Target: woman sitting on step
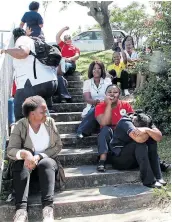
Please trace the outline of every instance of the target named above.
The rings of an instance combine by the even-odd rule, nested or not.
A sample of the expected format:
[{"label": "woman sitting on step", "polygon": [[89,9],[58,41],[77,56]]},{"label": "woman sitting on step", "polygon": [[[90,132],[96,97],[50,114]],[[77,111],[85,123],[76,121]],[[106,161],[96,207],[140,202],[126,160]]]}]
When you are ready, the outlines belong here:
[{"label": "woman sitting on step", "polygon": [[128,116],[125,114],[129,113],[133,113],[133,109],[127,102],[119,100],[120,89],[116,85],[107,86],[105,102],[100,103],[96,106],[95,113],[97,120],[101,126],[101,130],[98,139],[98,151],[100,158],[97,168],[98,171],[103,172],[105,171],[105,162],[109,153],[114,168],[120,170],[126,170],[135,168],[139,166],[142,181],[145,186],[161,188],[162,185],[166,185],[166,182],[162,178],[162,177],[157,150],[157,142],[162,139],[162,135],[160,131],[154,126],[150,117],[142,113],[137,115],[131,114]]},{"label": "woman sitting on step", "polygon": [[57,158],[58,154],[62,147],[60,136],[56,127],[54,121],[51,117],[47,117],[47,106],[45,101],[42,97],[38,96],[34,96],[32,97],[28,97],[24,102],[22,106],[22,110],[25,117],[19,120],[15,125],[10,137],[7,152],[8,157],[12,160],[14,160],[12,167],[13,185],[15,196],[16,213],[14,217],[14,222],[24,222],[28,220],[27,210],[27,206],[29,189],[29,185],[32,185],[33,179],[37,181],[33,182],[39,182],[40,190],[41,190],[43,213],[43,222],[50,222],[54,221],[53,210],[53,198],[54,194],[55,180],[59,179],[63,183],[65,179],[63,169],[60,164]]},{"label": "woman sitting on step", "polygon": [[94,115],[95,107],[97,104],[104,100],[105,95],[105,91],[108,85],[112,84],[110,78],[106,78],[106,74],[104,65],[102,62],[98,61],[94,61],[90,64],[88,72],[88,78],[89,79],[84,82],[83,90],[83,94],[84,100],[87,104],[86,108],[83,110],[82,115],[83,120],[82,121],[77,131],[77,137],[79,138],[83,138],[84,136],[88,136],[96,130],[99,125]]}]

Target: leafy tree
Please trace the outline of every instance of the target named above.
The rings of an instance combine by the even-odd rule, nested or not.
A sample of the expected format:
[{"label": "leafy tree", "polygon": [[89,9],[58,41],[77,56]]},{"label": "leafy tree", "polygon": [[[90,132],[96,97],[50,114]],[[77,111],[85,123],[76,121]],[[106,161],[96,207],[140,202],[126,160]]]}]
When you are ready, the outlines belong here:
[{"label": "leafy tree", "polygon": [[154,47],[154,52],[151,60],[149,64],[149,73],[148,82],[146,82],[144,89],[140,90],[136,98],[136,107],[142,108],[153,117],[156,125],[160,128],[162,132],[167,134],[170,133],[171,127],[170,121],[171,117],[171,77],[170,79],[171,71],[171,2],[151,2],[153,8],[155,12],[155,16],[150,20],[145,21],[149,26],[152,31],[149,36],[148,40],[148,44]]},{"label": "leafy tree", "polygon": [[118,26],[122,29],[124,30],[130,35],[134,37],[135,37],[137,46],[138,48],[138,45],[139,39],[147,34],[147,27],[145,24],[145,20],[148,16],[145,11],[145,7],[142,3],[142,5],[136,2],[133,2],[128,6],[122,9],[121,9],[116,6],[114,6],[114,7],[111,11],[110,21],[114,24]]}]

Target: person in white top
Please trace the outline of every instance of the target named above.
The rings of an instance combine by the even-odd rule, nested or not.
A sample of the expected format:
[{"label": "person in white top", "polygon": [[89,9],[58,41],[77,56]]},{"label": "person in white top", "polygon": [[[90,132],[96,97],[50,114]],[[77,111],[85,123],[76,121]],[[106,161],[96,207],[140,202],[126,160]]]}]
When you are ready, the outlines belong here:
[{"label": "person in white top", "polygon": [[80,125],[77,131],[77,137],[79,138],[83,138],[83,136],[87,136],[89,135],[97,129],[98,123],[95,118],[94,116],[95,106],[99,103],[104,100],[105,94],[105,93],[107,86],[112,84],[111,79],[106,77],[106,75],[105,68],[103,63],[99,61],[93,61],[90,65],[88,71],[88,78],[89,79],[84,82],[83,90],[83,94],[84,100],[87,104],[86,108],[83,110],[82,115],[83,120]]},{"label": "person in white top", "polygon": [[16,121],[23,117],[22,110],[22,104],[26,98],[30,96],[39,95],[43,97],[46,101],[49,109],[51,109],[52,105],[51,97],[55,92],[57,88],[58,83],[56,74],[56,70],[52,67],[44,65],[36,58],[36,68],[37,78],[34,77],[34,72],[33,68],[34,56],[30,55],[30,50],[35,54],[35,49],[34,40],[27,36],[24,30],[20,28],[17,28],[13,30],[14,39],[15,43],[15,47],[10,49],[5,50],[1,50],[0,54],[1,53],[6,53],[13,57],[13,64],[15,71],[17,90],[14,101],[14,109]]},{"label": "person in white top", "polygon": [[[58,155],[62,147],[62,143],[56,126],[54,121],[51,117],[47,117],[47,106],[45,101],[42,97],[38,96],[34,96],[26,99],[22,106],[22,110],[25,117],[19,120],[15,125],[13,131],[10,136],[8,145],[7,150],[7,154],[10,159],[14,161],[11,168],[12,172],[13,185],[15,197],[16,213],[14,217],[14,222],[24,222],[28,221],[27,209],[28,195],[30,186],[30,181],[34,182],[37,186],[39,182],[41,193],[41,197],[43,212],[43,222],[54,222],[53,209],[53,200],[55,184],[57,178],[58,172],[61,176],[60,164],[59,166]],[[39,191],[35,185],[34,190]]]}]

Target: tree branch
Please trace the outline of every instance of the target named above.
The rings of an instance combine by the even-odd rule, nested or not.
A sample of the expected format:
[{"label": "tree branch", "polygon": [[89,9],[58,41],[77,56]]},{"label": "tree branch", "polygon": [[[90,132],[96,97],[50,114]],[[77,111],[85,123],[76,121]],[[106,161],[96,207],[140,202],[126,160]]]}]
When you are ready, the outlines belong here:
[{"label": "tree branch", "polygon": [[83,6],[89,7],[89,5],[87,1],[85,2],[78,1],[74,1],[75,3],[80,5]]}]

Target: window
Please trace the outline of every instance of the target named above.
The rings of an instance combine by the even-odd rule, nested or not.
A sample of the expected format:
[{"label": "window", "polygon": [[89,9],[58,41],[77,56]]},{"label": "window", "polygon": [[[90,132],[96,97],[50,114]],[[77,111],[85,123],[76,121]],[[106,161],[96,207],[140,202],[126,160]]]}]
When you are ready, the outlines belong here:
[{"label": "window", "polygon": [[83,34],[79,35],[80,38],[78,39],[83,40],[92,40],[92,32],[84,32],[86,33],[81,33]]},{"label": "window", "polygon": [[96,31],[95,34],[96,39],[98,40],[102,40],[103,38],[102,39],[102,35],[101,31]]},{"label": "window", "polygon": [[121,36],[119,37],[124,38],[126,36],[120,31],[113,31],[112,34],[113,32],[113,36],[118,37],[116,36]]}]

